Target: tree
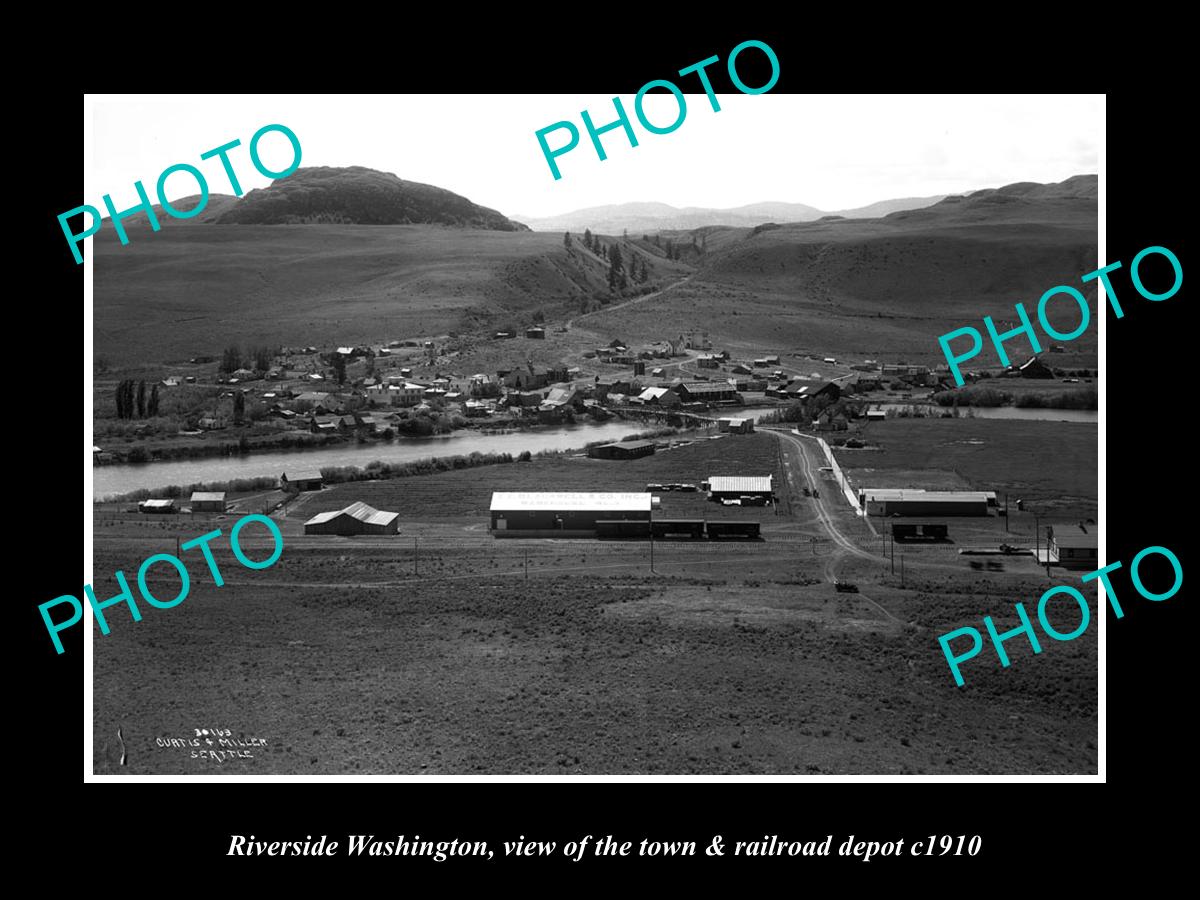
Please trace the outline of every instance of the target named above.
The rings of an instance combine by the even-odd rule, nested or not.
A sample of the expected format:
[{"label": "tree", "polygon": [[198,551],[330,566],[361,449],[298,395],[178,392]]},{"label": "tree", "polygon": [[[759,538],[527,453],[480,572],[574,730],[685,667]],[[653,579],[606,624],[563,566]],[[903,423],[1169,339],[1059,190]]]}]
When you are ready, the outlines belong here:
[{"label": "tree", "polygon": [[157,416],[159,411],[159,386],[156,382],[153,386],[147,404],[147,416],[152,418]]},{"label": "tree", "polygon": [[344,384],[346,379],[346,362],[344,356],[340,353],[336,353],[333,358],[333,368],[336,379],[339,385]]},{"label": "tree", "polygon": [[623,229],[623,239],[627,241],[628,239],[628,233],[627,229]]},{"label": "tree", "polygon": [[589,229],[585,229],[584,238],[584,244],[585,248],[589,250],[593,250],[593,236]]},{"label": "tree", "polygon": [[240,349],[235,345],[230,345],[223,351],[220,369],[222,372],[229,373],[241,368],[241,356]]},{"label": "tree", "polygon": [[125,393],[126,381],[122,380],[117,387],[114,395],[117,419],[127,419],[125,403]]},{"label": "tree", "polygon": [[564,233],[564,247],[569,250],[571,247],[571,237],[569,231]]},{"label": "tree", "polygon": [[265,372],[270,369],[274,354],[270,348],[266,346],[262,346],[252,349],[250,353],[254,361],[253,365],[256,370]]},{"label": "tree", "polygon": [[139,381],[137,389],[136,400],[137,418],[145,418],[146,412],[146,388],[145,381]]},{"label": "tree", "polygon": [[613,244],[608,255],[610,266],[609,275],[608,279],[610,290],[620,291],[625,289],[627,285],[626,273],[625,273],[619,245]]},{"label": "tree", "polygon": [[243,390],[238,390],[234,397],[233,407],[234,423],[238,425],[242,424],[245,411],[245,394]]}]

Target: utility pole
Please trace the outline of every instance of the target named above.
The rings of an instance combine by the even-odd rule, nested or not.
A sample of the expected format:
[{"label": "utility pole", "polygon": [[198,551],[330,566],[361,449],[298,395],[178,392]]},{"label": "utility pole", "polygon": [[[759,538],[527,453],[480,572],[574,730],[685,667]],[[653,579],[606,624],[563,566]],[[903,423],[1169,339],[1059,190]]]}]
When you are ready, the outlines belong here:
[{"label": "utility pole", "polygon": [[904,555],[902,552],[901,559],[901,566],[900,570],[901,576],[901,583],[902,589],[904,586]]},{"label": "utility pole", "polygon": [[1051,577],[1050,566],[1050,546],[1051,526],[1048,525],[1046,563],[1046,571],[1047,577]]},{"label": "utility pole", "polygon": [[1037,555],[1040,555],[1040,528],[1039,523],[1040,517],[1036,513],[1034,514],[1035,520],[1035,560]]},{"label": "utility pole", "polygon": [[1009,531],[1009,516],[1008,499],[1007,492],[1005,492],[1004,497],[1005,525],[1005,530],[1007,534]]},{"label": "utility pole", "polygon": [[524,570],[525,580],[528,581],[528,549],[527,545],[524,549]]},{"label": "utility pole", "polygon": [[894,530],[894,521],[892,525],[890,537],[891,551],[891,574],[895,575],[895,553]]}]

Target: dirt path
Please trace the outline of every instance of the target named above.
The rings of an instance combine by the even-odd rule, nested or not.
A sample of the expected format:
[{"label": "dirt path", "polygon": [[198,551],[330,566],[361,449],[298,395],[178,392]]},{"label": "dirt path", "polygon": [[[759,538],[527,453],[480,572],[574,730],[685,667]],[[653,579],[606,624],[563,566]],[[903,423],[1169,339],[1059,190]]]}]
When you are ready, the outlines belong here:
[{"label": "dirt path", "polygon": [[651,293],[630,299],[617,304],[607,306],[600,309],[578,315],[567,320],[564,327],[569,330],[579,321],[593,315],[610,312],[657,298],[666,292],[682,285],[694,277],[690,275],[680,280]]}]

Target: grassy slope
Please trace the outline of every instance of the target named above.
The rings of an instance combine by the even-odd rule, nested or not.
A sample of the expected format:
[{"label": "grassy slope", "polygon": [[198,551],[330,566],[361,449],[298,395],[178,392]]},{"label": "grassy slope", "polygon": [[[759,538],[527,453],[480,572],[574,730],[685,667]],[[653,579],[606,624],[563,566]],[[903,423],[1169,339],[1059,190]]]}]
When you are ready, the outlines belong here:
[{"label": "grassy slope", "polygon": [[[1079,276],[1095,268],[1097,219],[1094,200],[1084,197],[1038,200],[1004,197],[956,203],[869,220],[839,220],[787,225],[738,236],[735,231],[714,232],[698,276],[651,307],[633,306],[595,316],[591,323],[630,334],[648,328],[707,326],[719,341],[735,346],[769,346],[889,359],[900,357],[941,361],[936,336],[967,323],[982,329],[981,316],[991,313],[999,322],[1015,318],[1012,305],[1021,301],[1032,316],[1042,292],[1058,284],[1077,285],[1095,308],[1095,284],[1084,289]],[[1070,346],[1073,365],[1085,363],[1073,357],[1080,351],[1094,359],[1097,336],[1095,326]],[[1062,331],[1071,331],[1079,319],[1071,304],[1052,309],[1051,321]],[[1009,343],[1014,357],[1024,348],[1019,339]]]},{"label": "grassy slope", "polygon": [[[131,244],[123,247],[106,231],[95,243],[95,352],[123,366],[217,353],[229,342],[327,345],[436,334],[513,317],[524,322],[535,308],[548,315],[577,310],[578,298],[605,289],[606,263],[578,248],[568,255],[559,235],[411,226],[209,226],[183,229],[131,229]],[[658,261],[654,273],[673,278],[687,267]]]}]

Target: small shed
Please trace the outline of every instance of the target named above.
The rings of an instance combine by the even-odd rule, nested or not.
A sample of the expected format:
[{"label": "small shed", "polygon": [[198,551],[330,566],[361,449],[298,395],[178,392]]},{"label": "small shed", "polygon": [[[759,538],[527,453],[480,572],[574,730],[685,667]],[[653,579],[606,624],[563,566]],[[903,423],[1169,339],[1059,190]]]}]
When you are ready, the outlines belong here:
[{"label": "small shed", "polygon": [[192,492],[190,503],[193,512],[226,512],[226,492]]},{"label": "small shed", "polygon": [[327,534],[347,536],[369,534],[377,535],[398,533],[399,513],[377,510],[362,501],[358,501],[343,509],[319,513],[304,523],[305,534]]},{"label": "small shed", "polygon": [[280,483],[282,490],[299,492],[320,490],[323,486],[323,476],[316,470],[302,470],[294,472],[290,477],[287,473],[281,474]]},{"label": "small shed", "polygon": [[168,514],[177,512],[177,508],[173,499],[149,499],[138,502],[138,506],[139,512],[150,514]]}]

